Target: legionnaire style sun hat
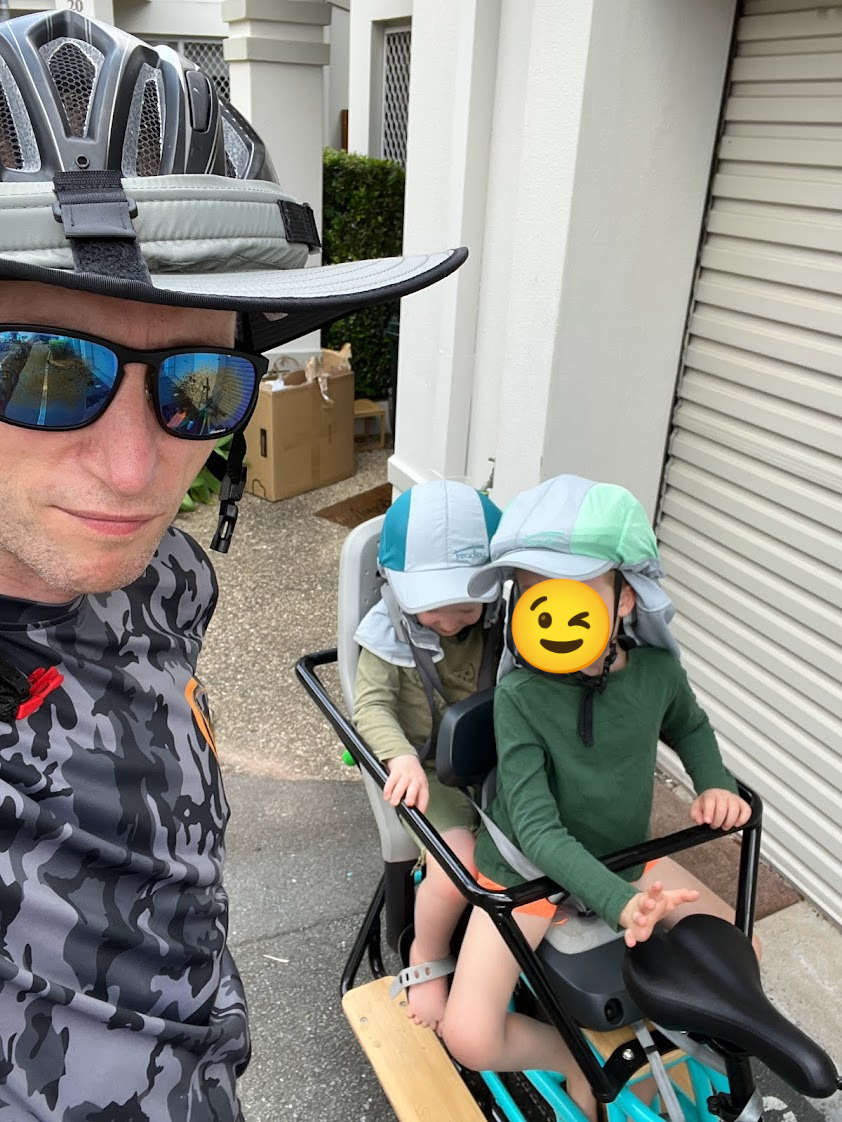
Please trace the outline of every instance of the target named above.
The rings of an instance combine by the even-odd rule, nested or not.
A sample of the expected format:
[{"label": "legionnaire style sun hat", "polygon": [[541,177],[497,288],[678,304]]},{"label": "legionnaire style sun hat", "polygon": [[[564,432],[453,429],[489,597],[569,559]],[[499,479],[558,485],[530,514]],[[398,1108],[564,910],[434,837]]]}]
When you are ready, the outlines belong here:
[{"label": "legionnaire style sun hat", "polygon": [[679,658],[679,646],[667,627],[676,609],[659,584],[664,574],[658,554],[656,538],[643,506],[630,492],[621,486],[596,482],[572,475],[560,475],[519,494],[505,509],[491,544],[491,560],[469,582],[470,593],[478,596],[519,567],[550,579],[590,580],[610,570],[618,570],[636,593],[636,604],[632,614],[623,621],[624,633],[637,643],[665,648]]},{"label": "legionnaire style sun hat", "polygon": [[447,480],[435,480],[415,485],[398,497],[386,513],[381,537],[378,560],[380,568],[392,589],[402,611],[411,615],[454,604],[473,601],[489,603],[499,598],[499,578],[491,579],[480,593],[473,594],[468,591],[470,579],[490,557],[490,542],[500,520],[500,511],[488,497],[466,484]]},{"label": "legionnaire style sun hat", "polygon": [[[483,633],[482,654],[477,676],[478,690],[494,685],[502,644],[502,622],[499,611],[500,581],[492,581],[480,596],[468,594],[469,579],[489,557],[490,541],[502,513],[488,497],[465,483],[442,479],[416,484],[397,498],[386,513],[381,531],[378,565],[382,578],[381,598],[362,619],[353,637],[357,643],[389,664],[416,668],[434,720],[437,712],[435,694],[449,704],[435,664],[444,658],[441,636],[431,627],[420,624],[418,613],[471,602],[483,605],[480,625]],[[431,750],[432,737],[418,751],[423,761]],[[456,635],[457,641],[466,637],[472,627],[466,627]]]},{"label": "legionnaire style sun hat", "polygon": [[[227,461],[212,453],[208,467],[222,479],[219,525],[211,548],[227,552],[245,482],[243,430],[256,403],[261,366],[247,359],[361,308],[387,302],[430,285],[457,269],[468,254],[464,248],[411,256],[306,268],[308,255],[321,247],[312,209],[282,190],[260,137],[199,69],[166,46],[151,46],[115,28],[68,10],[21,17],[0,24],[0,279],[37,281],[64,288],[149,303],[237,311],[240,351],[189,370],[189,356],[158,370],[158,383],[167,382],[167,402],[155,401],[157,419],[176,436],[197,439],[234,433]],[[31,427],[73,428],[92,423],[126,362],[102,340],[26,335],[27,325],[14,325],[6,340],[14,379],[29,350],[71,363],[86,346],[109,366],[108,377],[73,383],[77,405],[88,410],[81,422],[66,424],[4,414],[2,420]],[[189,430],[190,410],[209,416],[225,395],[238,397],[237,410],[227,409],[227,428]]]}]

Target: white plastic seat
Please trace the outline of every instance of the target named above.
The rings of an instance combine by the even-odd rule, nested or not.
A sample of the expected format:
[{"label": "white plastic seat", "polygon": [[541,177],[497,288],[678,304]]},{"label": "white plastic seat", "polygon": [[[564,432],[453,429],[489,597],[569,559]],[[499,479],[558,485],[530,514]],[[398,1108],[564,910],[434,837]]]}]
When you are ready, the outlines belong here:
[{"label": "white plastic seat", "polygon": [[[342,547],[339,566],[337,658],[341,688],[349,716],[353,714],[356,671],[360,650],[353,637],[359,623],[379,598],[379,582],[377,570],[377,556],[384,515],[366,522],[351,530]],[[395,810],[384,801],[382,792],[373,778],[363,771],[363,779],[379,833],[383,860],[392,863],[416,860],[419,851],[403,827]]]}]

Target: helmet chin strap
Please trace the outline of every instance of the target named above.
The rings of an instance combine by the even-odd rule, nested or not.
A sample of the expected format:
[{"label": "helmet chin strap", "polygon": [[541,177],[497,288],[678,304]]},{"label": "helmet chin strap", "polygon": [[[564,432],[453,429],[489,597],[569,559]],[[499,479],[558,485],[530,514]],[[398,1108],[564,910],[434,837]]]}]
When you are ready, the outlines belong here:
[{"label": "helmet chin strap", "polygon": [[511,628],[511,612],[508,613],[505,640],[518,665],[552,678],[570,677],[584,687],[577,725],[577,733],[584,744],[589,747],[594,745],[593,722],[594,697],[604,691],[607,686],[610,670],[618,655],[617,638],[620,622],[618,611],[623,582],[619,570],[615,570],[613,622],[612,632],[599,675],[593,675],[580,671],[564,675],[542,670],[525,662],[515,646]]},{"label": "helmet chin strap", "polygon": [[248,469],[243,464],[246,450],[246,443],[243,431],[239,430],[233,434],[227,462],[214,451],[208,461],[208,465],[213,474],[217,474],[219,465],[224,463],[224,473],[221,484],[219,513],[217,529],[211,544],[211,549],[223,553],[227,553],[231,542],[238,514],[237,502],[242,498]]}]

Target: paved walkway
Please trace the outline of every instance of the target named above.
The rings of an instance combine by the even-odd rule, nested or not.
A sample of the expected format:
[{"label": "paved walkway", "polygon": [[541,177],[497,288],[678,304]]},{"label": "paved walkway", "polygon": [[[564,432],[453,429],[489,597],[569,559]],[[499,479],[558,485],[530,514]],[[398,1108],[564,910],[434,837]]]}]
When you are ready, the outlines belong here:
[{"label": "paved walkway", "polygon": [[[232,904],[231,942],[250,996],[254,1038],[253,1061],[241,1085],[247,1122],[393,1122],[394,1117],[341,1012],[338,990],[341,969],[379,874],[379,850],[361,784],[341,762],[338,742],[293,678],[292,668],[299,655],[334,644],[338,554],[346,529],[312,516],[318,509],[384,481],[386,452],[359,455],[357,476],[344,483],[274,505],[246,496],[230,555],[215,558],[221,589],[220,604],[208,634],[200,672],[210,691],[231,811],[227,881]],[[842,1062],[842,934],[803,902],[763,920],[759,927],[765,945],[764,978],[770,997]],[[818,1104],[822,1113],[760,1072],[769,1122],[842,1122],[842,1101]],[[215,524],[215,511],[204,507],[179,523],[207,547]]]}]

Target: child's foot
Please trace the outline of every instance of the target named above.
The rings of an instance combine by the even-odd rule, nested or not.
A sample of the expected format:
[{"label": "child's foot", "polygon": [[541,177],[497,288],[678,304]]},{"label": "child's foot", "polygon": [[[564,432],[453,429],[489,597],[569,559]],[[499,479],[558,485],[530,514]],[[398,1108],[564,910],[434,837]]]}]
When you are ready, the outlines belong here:
[{"label": "child's foot", "polygon": [[[421,1027],[428,1027],[436,1031],[439,1023],[443,1017],[448,995],[448,981],[446,976],[411,985],[407,989],[407,1014],[412,1021]],[[429,960],[429,956],[423,956],[416,951],[416,942],[414,941],[410,949],[410,967]]]}]

